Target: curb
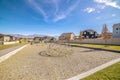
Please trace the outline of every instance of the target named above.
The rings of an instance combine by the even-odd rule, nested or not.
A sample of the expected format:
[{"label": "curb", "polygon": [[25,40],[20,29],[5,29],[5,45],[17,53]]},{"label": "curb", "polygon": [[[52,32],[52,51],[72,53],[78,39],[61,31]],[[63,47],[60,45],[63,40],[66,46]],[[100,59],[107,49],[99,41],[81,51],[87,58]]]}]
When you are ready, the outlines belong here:
[{"label": "curb", "polygon": [[101,65],[86,72],[80,74],[71,78],[67,79],[68,80],[80,80],[96,72],[105,68],[114,64],[118,62],[120,62],[120,58],[119,58],[117,59],[116,59]]},{"label": "curb", "polygon": [[115,50],[111,50],[99,48],[94,48],[90,47],[80,46],[70,45],[68,46],[77,47],[85,48],[89,49],[100,50],[112,52],[120,53],[120,51]]},{"label": "curb", "polygon": [[5,60],[7,59],[18,52],[19,51],[26,47],[28,44],[25,45],[19,48],[8,53],[7,54],[0,57],[0,63]]}]

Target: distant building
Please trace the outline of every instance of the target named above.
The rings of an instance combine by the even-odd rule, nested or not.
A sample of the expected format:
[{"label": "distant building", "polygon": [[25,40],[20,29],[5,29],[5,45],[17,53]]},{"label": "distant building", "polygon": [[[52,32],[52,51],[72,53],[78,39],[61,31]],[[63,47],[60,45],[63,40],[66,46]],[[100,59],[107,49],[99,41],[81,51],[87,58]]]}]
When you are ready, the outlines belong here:
[{"label": "distant building", "polygon": [[12,36],[10,36],[10,41],[15,41],[16,39],[16,37]]},{"label": "distant building", "polygon": [[0,41],[8,42],[11,41],[10,35],[8,35],[0,34]]},{"label": "distant building", "polygon": [[79,36],[75,36],[74,39],[75,40],[79,40]]},{"label": "distant building", "polygon": [[35,43],[37,43],[41,41],[41,37],[34,37],[34,39],[33,39]]},{"label": "distant building", "polygon": [[27,42],[32,42],[33,40],[33,38],[27,38]]},{"label": "distant building", "polygon": [[112,37],[115,38],[120,38],[120,23],[116,24],[114,24],[113,27],[113,33]]},{"label": "distant building", "polygon": [[56,38],[49,36],[45,36],[43,37],[42,37],[44,42],[55,42],[56,40]]},{"label": "distant building", "polygon": [[67,39],[71,40],[74,40],[75,36],[75,34],[71,32],[72,33],[62,33],[60,37],[59,36],[59,40],[69,40]]},{"label": "distant building", "polygon": [[89,30],[85,30],[81,32],[83,36],[83,39],[93,39],[98,37],[98,36],[97,32],[91,29],[87,29]]}]

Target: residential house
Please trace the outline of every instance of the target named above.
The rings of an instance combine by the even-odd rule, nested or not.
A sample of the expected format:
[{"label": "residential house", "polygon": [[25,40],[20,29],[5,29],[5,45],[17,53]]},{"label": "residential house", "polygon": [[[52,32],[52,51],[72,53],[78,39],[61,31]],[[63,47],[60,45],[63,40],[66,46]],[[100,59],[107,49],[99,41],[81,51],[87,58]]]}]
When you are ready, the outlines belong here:
[{"label": "residential house", "polygon": [[75,40],[79,40],[79,36],[75,36],[74,39]]},{"label": "residential house", "polygon": [[10,36],[10,41],[15,41],[16,39],[16,37],[12,36]]},{"label": "residential house", "polygon": [[44,39],[41,37],[34,37],[34,39],[33,39],[35,43],[38,43],[42,41]]},{"label": "residential house", "polygon": [[98,37],[98,33],[95,31],[91,29],[87,29],[89,30],[85,30],[81,32],[83,36],[83,39],[93,39]]},{"label": "residential house", "polygon": [[56,40],[56,38],[49,36],[45,36],[43,37],[42,37],[44,42],[55,42]]},{"label": "residential house", "polygon": [[62,33],[60,37],[59,36],[59,40],[74,40],[75,36],[75,34],[71,32],[72,33]]},{"label": "residential house", "polygon": [[27,38],[28,43],[29,42],[32,42],[33,40],[33,38]]},{"label": "residential house", "polygon": [[120,23],[116,24],[114,24],[113,27],[113,32],[112,37],[115,38],[120,38]]},{"label": "residential house", "polygon": [[8,35],[0,34],[0,41],[9,42],[11,40],[10,35]]}]

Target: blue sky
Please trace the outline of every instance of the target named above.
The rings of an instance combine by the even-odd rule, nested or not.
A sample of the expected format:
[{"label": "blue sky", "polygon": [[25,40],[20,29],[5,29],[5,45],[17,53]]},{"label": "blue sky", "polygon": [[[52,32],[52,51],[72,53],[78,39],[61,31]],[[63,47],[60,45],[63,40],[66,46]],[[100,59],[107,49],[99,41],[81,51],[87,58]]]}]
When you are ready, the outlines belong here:
[{"label": "blue sky", "polygon": [[99,33],[101,33],[102,28],[103,24],[107,24],[108,27],[110,32],[112,32],[112,25],[116,23],[120,23],[120,1],[118,0],[0,0],[0,33],[11,34],[36,34],[53,35],[59,35],[64,32],[73,32],[77,35],[78,35],[80,31],[87,29],[93,29],[97,31]]}]

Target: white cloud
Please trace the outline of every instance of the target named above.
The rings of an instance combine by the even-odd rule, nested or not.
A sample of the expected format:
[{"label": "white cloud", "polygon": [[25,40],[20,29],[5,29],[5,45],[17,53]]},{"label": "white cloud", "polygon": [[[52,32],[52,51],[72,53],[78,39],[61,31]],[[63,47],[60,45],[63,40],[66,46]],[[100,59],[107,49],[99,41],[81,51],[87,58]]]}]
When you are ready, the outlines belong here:
[{"label": "white cloud", "polygon": [[117,16],[115,15],[117,14],[112,14],[113,17]]},{"label": "white cloud", "polygon": [[101,13],[98,9],[96,12],[97,13]]},{"label": "white cloud", "polygon": [[106,5],[106,6],[110,6],[115,8],[120,9],[120,5],[117,4],[117,2],[114,2],[110,0],[93,0],[97,3],[100,3]]},{"label": "white cloud", "polygon": [[35,10],[41,14],[43,15],[45,20],[47,19],[47,16],[45,12],[40,6],[41,5],[36,4],[38,3],[34,1],[36,0],[28,0],[29,3],[33,6],[34,6]]},{"label": "white cloud", "polygon": [[56,10],[55,15],[56,13],[59,9],[59,1],[57,0],[52,0],[52,1],[55,6]]},{"label": "white cloud", "polygon": [[[35,10],[43,16],[45,21],[47,21],[51,20],[55,22],[56,22],[63,19],[67,18],[71,13],[71,12],[75,10],[78,5],[80,1],[78,0],[73,3],[69,5],[64,5],[67,6],[64,10],[64,8],[60,8],[62,5],[62,7],[64,6],[60,3],[63,1],[57,0],[50,0],[52,1],[46,0],[41,1],[37,0],[27,0],[27,2],[31,5],[34,10]],[[46,5],[47,2],[47,6],[50,6],[51,11],[47,10]],[[71,3],[70,0],[68,0],[64,3],[66,4]]]},{"label": "white cloud", "polygon": [[101,17],[96,17],[96,19],[101,19]]},{"label": "white cloud", "polygon": [[65,12],[66,15],[68,15],[78,6],[79,2],[78,0],[77,2],[69,7]]},{"label": "white cloud", "polygon": [[56,16],[53,21],[56,22],[60,20],[64,19],[77,7],[79,3],[79,1],[77,1],[77,2],[66,9],[66,11],[62,11],[61,13],[63,14],[56,15]]},{"label": "white cloud", "polygon": [[95,10],[95,8],[91,8],[89,7],[83,10],[86,11],[88,13],[94,12]]},{"label": "white cloud", "polygon": [[107,6],[105,5],[97,5],[97,8],[102,9],[103,9]]},{"label": "white cloud", "polygon": [[54,22],[56,22],[65,18],[66,18],[66,15],[62,14],[64,15],[58,15],[54,18]]}]

